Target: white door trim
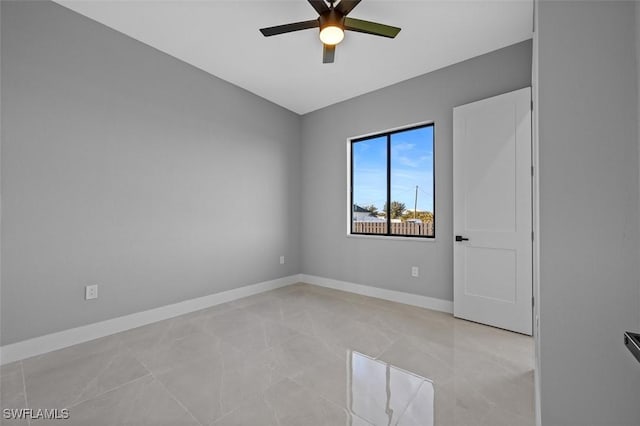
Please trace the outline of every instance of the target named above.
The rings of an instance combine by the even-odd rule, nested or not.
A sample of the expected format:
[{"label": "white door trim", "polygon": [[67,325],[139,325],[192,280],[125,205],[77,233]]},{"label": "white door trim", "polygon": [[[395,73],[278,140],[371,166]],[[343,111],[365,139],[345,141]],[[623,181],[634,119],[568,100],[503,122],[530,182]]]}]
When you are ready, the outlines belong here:
[{"label": "white door trim", "polygon": [[533,311],[534,363],[534,397],[535,421],[536,426],[542,426],[541,413],[540,374],[541,370],[540,359],[540,307],[541,303],[540,292],[540,239],[541,235],[540,224],[539,162],[539,85],[539,6],[540,0],[533,0],[533,35],[532,58],[532,162],[534,173],[532,179],[532,229],[534,234],[533,245],[532,270],[533,276],[533,296],[535,301]]}]

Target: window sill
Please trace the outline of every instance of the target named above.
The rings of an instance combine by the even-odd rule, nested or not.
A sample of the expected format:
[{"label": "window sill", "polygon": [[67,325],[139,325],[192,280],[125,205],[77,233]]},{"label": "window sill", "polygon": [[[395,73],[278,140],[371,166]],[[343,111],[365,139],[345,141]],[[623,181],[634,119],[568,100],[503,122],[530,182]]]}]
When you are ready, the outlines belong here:
[{"label": "window sill", "polygon": [[438,237],[430,238],[411,237],[399,236],[371,235],[355,234],[349,233],[345,235],[348,238],[364,239],[381,240],[404,241],[416,242],[423,243],[435,243],[437,238]]}]

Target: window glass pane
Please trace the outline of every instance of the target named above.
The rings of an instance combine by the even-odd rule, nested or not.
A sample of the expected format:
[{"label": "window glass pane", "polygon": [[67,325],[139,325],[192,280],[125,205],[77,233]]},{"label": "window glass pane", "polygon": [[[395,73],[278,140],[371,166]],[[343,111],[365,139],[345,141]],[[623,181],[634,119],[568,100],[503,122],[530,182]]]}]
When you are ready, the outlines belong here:
[{"label": "window glass pane", "polygon": [[428,236],[434,236],[433,217],[433,186],[433,126],[427,126],[391,134],[391,199],[390,212],[392,221],[390,234],[397,235]]},{"label": "window glass pane", "polygon": [[386,221],[384,217],[383,210],[387,197],[387,136],[382,136],[352,143],[352,233],[377,234],[387,234]]}]

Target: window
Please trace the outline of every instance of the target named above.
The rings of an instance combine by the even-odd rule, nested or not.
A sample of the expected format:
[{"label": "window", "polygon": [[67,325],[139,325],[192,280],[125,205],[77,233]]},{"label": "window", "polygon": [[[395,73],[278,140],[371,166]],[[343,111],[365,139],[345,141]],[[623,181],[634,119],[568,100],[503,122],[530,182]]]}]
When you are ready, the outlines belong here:
[{"label": "window", "polygon": [[435,234],[434,124],[427,124],[350,140],[351,163],[350,168],[350,233],[356,235],[374,235],[433,238]]}]

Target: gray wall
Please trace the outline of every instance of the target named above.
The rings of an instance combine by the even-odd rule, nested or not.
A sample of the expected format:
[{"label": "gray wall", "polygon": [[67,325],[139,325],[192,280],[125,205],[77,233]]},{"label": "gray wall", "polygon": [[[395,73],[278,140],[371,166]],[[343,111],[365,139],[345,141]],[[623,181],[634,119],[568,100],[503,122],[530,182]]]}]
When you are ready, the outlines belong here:
[{"label": "gray wall", "polygon": [[633,426],[640,422],[640,365],[623,346],[623,331],[636,329],[640,323],[639,283],[638,180],[638,120],[634,8],[633,2],[572,2],[542,1],[539,6],[540,209],[541,238],[540,277],[540,330],[542,421],[543,426]]},{"label": "gray wall", "polygon": [[[300,234],[300,117],[290,112],[51,2],[2,2],[2,331],[2,345],[44,334],[299,272]],[[84,302],[84,286],[91,283],[100,284],[99,300]],[[286,265],[279,265],[279,255],[286,255]]]},{"label": "gray wall", "polygon": [[[448,300],[453,298],[452,232],[452,107],[525,87],[531,85],[531,41],[527,41],[337,104],[303,116],[302,135],[302,163],[303,189],[302,200],[303,252],[302,269],[304,273]],[[347,138],[429,120],[435,121],[436,189],[436,240],[431,242],[386,240],[347,236],[347,173],[346,154]],[[411,265],[420,266],[420,278],[410,278]]]}]

